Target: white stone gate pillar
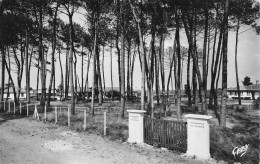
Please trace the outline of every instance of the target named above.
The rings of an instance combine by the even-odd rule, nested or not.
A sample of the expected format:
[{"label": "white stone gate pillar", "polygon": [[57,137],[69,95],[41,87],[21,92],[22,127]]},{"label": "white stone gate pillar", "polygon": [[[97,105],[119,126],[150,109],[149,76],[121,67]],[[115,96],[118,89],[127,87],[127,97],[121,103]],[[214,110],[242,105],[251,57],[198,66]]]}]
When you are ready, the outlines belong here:
[{"label": "white stone gate pillar", "polygon": [[191,114],[184,115],[186,116],[184,117],[187,118],[187,150],[186,154],[192,156],[196,156],[199,158],[209,159],[210,157],[210,136],[209,125],[209,121],[212,117],[213,116],[203,115]]},{"label": "white stone gate pillar", "polygon": [[128,142],[136,143],[138,144],[142,144],[144,141],[144,125],[143,121],[144,117],[144,113],[147,111],[139,110],[127,110],[127,111],[129,114],[129,135]]}]

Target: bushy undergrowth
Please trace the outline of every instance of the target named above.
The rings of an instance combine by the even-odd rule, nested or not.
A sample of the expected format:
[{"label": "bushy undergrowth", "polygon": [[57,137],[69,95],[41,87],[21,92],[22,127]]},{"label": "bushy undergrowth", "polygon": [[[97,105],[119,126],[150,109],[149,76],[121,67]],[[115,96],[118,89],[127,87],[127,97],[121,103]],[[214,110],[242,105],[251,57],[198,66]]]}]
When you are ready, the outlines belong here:
[{"label": "bushy undergrowth", "polygon": [[[226,161],[231,164],[235,162],[239,162],[245,164],[258,164],[259,162],[259,143],[260,145],[259,139],[258,128],[259,128],[258,124],[246,124],[245,126],[237,125],[232,128],[227,128],[211,127],[210,136],[210,152],[212,157],[217,160],[222,160]],[[246,154],[241,157],[239,156],[234,157],[232,153],[232,152],[235,147],[240,147],[247,145],[245,144],[249,144],[248,150],[247,150]]]},{"label": "bushy undergrowth", "polygon": [[254,100],[252,104],[254,110],[260,110],[260,98],[259,98],[255,100]]},{"label": "bushy undergrowth", "polygon": [[227,105],[227,109],[229,113],[237,112],[240,113],[246,113],[248,111],[248,107],[247,107],[243,105],[231,104],[233,105]]}]

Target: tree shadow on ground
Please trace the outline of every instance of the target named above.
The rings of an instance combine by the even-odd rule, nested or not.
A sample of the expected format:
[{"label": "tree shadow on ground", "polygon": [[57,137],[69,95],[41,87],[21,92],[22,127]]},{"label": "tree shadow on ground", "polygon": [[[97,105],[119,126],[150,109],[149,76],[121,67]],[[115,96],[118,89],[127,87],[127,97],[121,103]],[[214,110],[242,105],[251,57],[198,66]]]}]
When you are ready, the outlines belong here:
[{"label": "tree shadow on ground", "polygon": [[5,122],[7,121],[5,119],[1,119],[0,121],[0,125],[1,125]]},{"label": "tree shadow on ground", "polygon": [[25,116],[24,115],[9,113],[0,113],[0,125],[9,120],[12,120],[24,118]]}]

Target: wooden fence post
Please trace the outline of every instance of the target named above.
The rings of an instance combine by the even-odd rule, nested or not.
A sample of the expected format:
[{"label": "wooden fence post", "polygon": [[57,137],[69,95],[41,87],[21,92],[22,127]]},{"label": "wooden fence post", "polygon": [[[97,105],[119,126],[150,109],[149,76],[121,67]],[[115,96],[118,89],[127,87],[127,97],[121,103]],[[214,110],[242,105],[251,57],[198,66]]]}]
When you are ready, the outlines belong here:
[{"label": "wooden fence post", "polygon": [[9,100],[9,107],[8,105],[9,111],[10,114],[10,105],[11,105]]},{"label": "wooden fence post", "polygon": [[46,113],[47,111],[46,106],[45,104],[44,113],[44,121],[47,121],[47,117]]},{"label": "wooden fence post", "polygon": [[83,128],[85,132],[86,129],[86,110],[84,110],[84,125]]},{"label": "wooden fence post", "polygon": [[22,107],[20,102],[20,115],[22,112]]},{"label": "wooden fence post", "polygon": [[70,108],[68,106],[68,127],[70,127]]},{"label": "wooden fence post", "polygon": [[55,106],[55,123],[57,123],[57,106]]},{"label": "wooden fence post", "polygon": [[104,112],[104,134],[106,137],[106,121],[107,123],[106,118],[106,112]]},{"label": "wooden fence post", "polygon": [[28,118],[29,111],[28,106],[28,102],[27,104],[27,116]]},{"label": "wooden fence post", "polygon": [[16,105],[14,101],[14,103],[14,113],[15,115],[15,111]]},{"label": "wooden fence post", "polygon": [[37,105],[35,103],[35,108],[33,117],[38,119],[39,120],[38,110],[37,109]]}]

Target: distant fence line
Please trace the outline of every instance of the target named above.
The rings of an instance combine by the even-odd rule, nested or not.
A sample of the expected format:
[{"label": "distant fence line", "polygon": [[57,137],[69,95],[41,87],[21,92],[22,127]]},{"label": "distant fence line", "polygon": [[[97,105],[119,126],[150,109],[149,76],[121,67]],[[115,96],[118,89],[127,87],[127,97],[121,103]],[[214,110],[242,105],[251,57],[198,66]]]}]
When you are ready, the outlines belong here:
[{"label": "distant fence line", "polygon": [[[15,102],[11,101],[0,101],[0,111],[5,112],[16,114],[19,114],[27,117],[32,116],[36,119],[44,121],[53,121],[58,124],[59,119],[62,123],[66,122],[67,126],[70,127],[71,125],[71,119],[73,119],[73,121],[80,121],[83,125],[83,130],[86,130],[87,126],[87,117],[90,116],[91,112],[91,108],[89,107],[75,107],[76,115],[72,117],[71,114],[71,107],[70,105],[64,106],[65,105],[57,106],[42,106],[38,103],[27,103],[25,102],[17,104]],[[106,135],[107,131],[107,118],[109,115],[109,113],[116,113],[119,117],[120,107],[111,107],[107,106],[109,107],[94,107],[95,111],[95,114],[99,115],[103,115],[102,117],[104,130],[103,131],[104,135]],[[67,120],[65,122],[64,120],[64,116],[65,116]]]}]

